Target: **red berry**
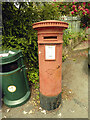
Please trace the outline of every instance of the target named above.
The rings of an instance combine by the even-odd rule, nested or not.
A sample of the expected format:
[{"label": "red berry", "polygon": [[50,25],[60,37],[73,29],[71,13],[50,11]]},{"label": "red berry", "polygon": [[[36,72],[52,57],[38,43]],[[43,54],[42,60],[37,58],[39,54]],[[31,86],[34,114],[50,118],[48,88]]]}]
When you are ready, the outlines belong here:
[{"label": "red berry", "polygon": [[82,7],[80,6],[77,8],[80,9]]},{"label": "red berry", "polygon": [[74,13],[74,11],[71,11],[72,16]]},{"label": "red berry", "polygon": [[74,5],[71,7],[76,8],[76,6]]},{"label": "red berry", "polygon": [[90,6],[90,3],[88,3],[88,6]]},{"label": "red berry", "polygon": [[83,12],[83,15],[85,15],[85,12]]},{"label": "red berry", "polygon": [[76,8],[74,11],[77,12]]},{"label": "red berry", "polygon": [[87,2],[83,2],[84,7],[86,3]]}]

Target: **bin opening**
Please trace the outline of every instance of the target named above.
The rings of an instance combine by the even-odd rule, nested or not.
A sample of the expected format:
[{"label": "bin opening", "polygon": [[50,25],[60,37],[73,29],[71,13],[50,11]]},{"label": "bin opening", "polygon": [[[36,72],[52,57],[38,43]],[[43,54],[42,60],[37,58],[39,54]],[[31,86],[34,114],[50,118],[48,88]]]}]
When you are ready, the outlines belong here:
[{"label": "bin opening", "polygon": [[57,39],[57,36],[44,36],[44,39]]},{"label": "bin opening", "polygon": [[0,66],[1,67],[3,68],[1,70],[0,68],[0,72],[4,73],[5,72],[9,72],[14,70],[18,68],[18,64],[16,60],[15,62],[14,62]]}]

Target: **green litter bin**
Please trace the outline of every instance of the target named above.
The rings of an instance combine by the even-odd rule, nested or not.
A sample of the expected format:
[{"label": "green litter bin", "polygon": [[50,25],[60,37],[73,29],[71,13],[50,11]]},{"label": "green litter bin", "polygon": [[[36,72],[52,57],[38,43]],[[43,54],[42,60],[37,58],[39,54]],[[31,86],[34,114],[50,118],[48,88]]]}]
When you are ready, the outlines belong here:
[{"label": "green litter bin", "polygon": [[19,51],[16,50],[12,51],[4,51],[0,52],[0,66],[2,66],[2,70],[0,72],[0,85],[2,82],[2,91],[4,95],[4,98],[3,99],[5,104],[9,107],[15,107],[19,106],[23,104],[27,101],[29,100],[30,96],[30,91],[27,78],[26,73],[25,64],[24,66],[22,51],[18,50]]}]

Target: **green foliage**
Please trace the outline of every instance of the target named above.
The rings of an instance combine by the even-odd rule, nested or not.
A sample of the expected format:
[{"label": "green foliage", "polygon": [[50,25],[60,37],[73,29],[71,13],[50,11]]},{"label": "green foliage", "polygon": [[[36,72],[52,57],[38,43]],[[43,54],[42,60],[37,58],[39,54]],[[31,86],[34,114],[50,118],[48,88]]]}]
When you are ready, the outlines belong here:
[{"label": "green foliage", "polygon": [[72,39],[72,32],[71,31],[67,29],[67,30],[64,31],[63,38],[63,42],[64,40],[63,46],[67,46],[69,44],[69,40]]},{"label": "green foliage", "polygon": [[30,81],[34,84],[35,84],[36,89],[38,87],[37,84],[39,81],[39,70],[37,69],[33,69],[31,70],[30,70],[27,72],[29,80]]},{"label": "green foliage", "polygon": [[85,30],[83,29],[82,28],[78,34],[78,37],[85,37]]},{"label": "green foliage", "polygon": [[[10,49],[8,50],[18,49],[22,50],[24,57],[25,63],[28,68],[30,68],[30,71],[28,73],[29,81],[31,81],[35,84],[37,83],[39,78],[38,75],[37,71],[38,69],[38,53],[37,36],[37,31],[36,31],[32,28],[32,24],[39,21],[49,19],[58,19],[59,13],[57,11],[56,6],[53,6],[52,3],[44,3],[36,2],[38,3],[30,2],[21,2],[17,3],[11,2],[3,2],[2,5],[2,17],[3,21],[2,22],[3,26],[2,37],[2,49]],[[34,70],[31,70],[32,69]]]},{"label": "green foliage", "polygon": [[57,20],[59,17],[59,11],[56,5],[56,4],[44,2],[38,5],[39,13],[39,14],[41,18],[41,20],[55,20],[53,19]]},{"label": "green foliage", "polygon": [[3,17],[2,15],[3,21],[3,35],[2,39],[3,49],[21,49],[23,52],[25,60],[29,65],[31,67],[37,67],[38,69],[38,55],[37,35],[36,31],[33,29],[32,28],[32,24],[35,22],[48,19],[56,19],[58,14],[55,6],[51,6],[53,5],[50,3],[35,3],[31,2],[29,3],[25,2],[15,3],[20,6],[19,7],[18,9],[15,4],[13,2],[9,3],[9,2],[7,3],[3,3],[2,5],[2,9]]},{"label": "green foliage", "polygon": [[81,29],[80,32],[72,32],[72,31],[68,29],[64,31],[63,38],[63,42],[64,40],[63,46],[65,46],[69,45],[69,41],[72,40],[75,42],[78,38],[79,39],[81,40],[81,38],[83,42],[83,40],[87,40],[87,38],[85,38],[85,30]]},{"label": "green foliage", "polygon": [[64,54],[62,57],[62,62],[64,62],[66,60],[66,56]]}]

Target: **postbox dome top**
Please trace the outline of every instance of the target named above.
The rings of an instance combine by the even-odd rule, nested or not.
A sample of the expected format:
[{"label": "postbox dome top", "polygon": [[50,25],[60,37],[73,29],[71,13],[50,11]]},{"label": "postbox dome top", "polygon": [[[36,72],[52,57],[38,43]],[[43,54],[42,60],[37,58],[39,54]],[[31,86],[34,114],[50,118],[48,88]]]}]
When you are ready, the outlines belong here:
[{"label": "postbox dome top", "polygon": [[68,23],[62,21],[54,20],[47,20],[43,21],[37,22],[33,24],[33,28],[36,29],[44,27],[55,27],[68,28]]}]

